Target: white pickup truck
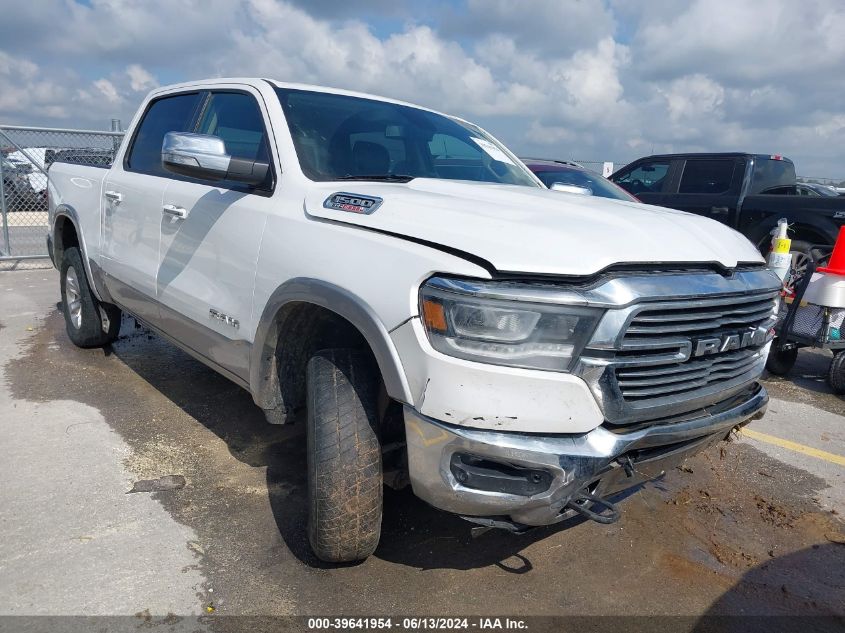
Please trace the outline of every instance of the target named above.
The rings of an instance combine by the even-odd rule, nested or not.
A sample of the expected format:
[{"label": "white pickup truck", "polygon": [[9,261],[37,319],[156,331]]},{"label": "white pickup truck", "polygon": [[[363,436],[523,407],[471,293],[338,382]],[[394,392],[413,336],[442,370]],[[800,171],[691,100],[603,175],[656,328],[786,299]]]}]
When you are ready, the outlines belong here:
[{"label": "white pickup truck", "polygon": [[479,127],[457,118],[386,98],[261,79],[217,79],[155,89],[142,104],[110,168],[55,163],[49,171],[50,253],[60,274],[64,314],[69,338],[80,347],[106,346],[117,338],[124,311],[246,389],[271,423],[293,422],[298,410],[306,410],[309,508],[308,537],[317,556],[326,561],[362,560],[375,550],[380,534],[383,483],[409,482],[420,499],[477,524],[519,532],[581,514],[604,523],[619,518],[615,495],[654,477],[764,412],[768,396],[758,382],[769,348],[780,283],[745,237],[715,221],[667,209],[546,189],[508,149]]}]

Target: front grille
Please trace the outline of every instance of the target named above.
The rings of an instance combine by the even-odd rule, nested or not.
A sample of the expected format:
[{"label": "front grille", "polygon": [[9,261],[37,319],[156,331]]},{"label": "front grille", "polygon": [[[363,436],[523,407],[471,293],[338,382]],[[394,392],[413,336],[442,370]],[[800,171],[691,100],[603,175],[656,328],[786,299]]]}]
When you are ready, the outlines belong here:
[{"label": "front grille", "polygon": [[759,358],[758,349],[747,349],[734,352],[727,352],[680,363],[639,366],[630,366],[616,369],[617,384],[624,399],[630,402],[653,398],[687,394],[716,383],[731,381],[754,369]]},{"label": "front grille", "polygon": [[[586,376],[600,394],[606,419],[612,425],[627,425],[686,413],[724,399],[745,388],[759,377],[764,363],[765,332],[774,324],[773,311],[777,291],[770,290],[763,292],[736,292],[709,298],[705,295],[692,298],[644,301],[622,309],[618,315],[610,315],[610,319],[620,323],[621,331],[610,349],[595,348]],[[588,349],[584,356],[589,357],[592,351]]]},{"label": "front grille", "polygon": [[664,338],[668,336],[675,337],[699,338],[758,326],[768,320],[772,313],[774,293],[767,293],[763,295],[739,296],[709,300],[676,302],[669,304],[660,304],[660,307],[647,307],[639,311],[630,322],[625,334],[624,343],[634,343],[643,339]]}]

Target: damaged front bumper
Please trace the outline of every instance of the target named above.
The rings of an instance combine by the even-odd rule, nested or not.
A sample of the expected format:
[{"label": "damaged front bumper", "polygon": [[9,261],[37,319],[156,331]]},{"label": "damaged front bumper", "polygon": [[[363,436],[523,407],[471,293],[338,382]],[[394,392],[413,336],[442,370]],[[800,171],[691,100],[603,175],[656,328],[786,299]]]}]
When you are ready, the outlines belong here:
[{"label": "damaged front bumper", "polygon": [[600,499],[615,494],[654,478],[682,462],[685,458],[726,437],[734,427],[762,417],[769,401],[764,387],[755,384],[746,392],[701,411],[697,416],[656,423],[632,430],[602,426],[581,435],[537,435],[480,430],[448,424],[424,416],[407,405],[404,410],[410,479],[415,494],[432,505],[482,524],[513,528],[553,524],[573,516],[579,510],[574,501],[590,506],[583,496]]}]

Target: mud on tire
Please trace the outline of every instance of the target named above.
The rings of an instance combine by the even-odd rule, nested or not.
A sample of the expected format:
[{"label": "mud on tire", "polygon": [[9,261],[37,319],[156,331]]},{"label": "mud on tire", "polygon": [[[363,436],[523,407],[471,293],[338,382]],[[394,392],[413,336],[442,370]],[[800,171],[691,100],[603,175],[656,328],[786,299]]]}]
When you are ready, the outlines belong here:
[{"label": "mud on tire", "polygon": [[121,310],[114,305],[99,302],[94,295],[87,279],[81,253],[78,247],[68,247],[64,252],[60,267],[60,275],[61,305],[69,338],[76,346],[84,348],[102,347],[114,341],[118,336],[121,323]]},{"label": "mud on tire", "polygon": [[313,551],[321,560],[336,563],[363,560],[375,551],[380,537],[382,514],[382,471],[381,450],[378,435],[378,410],[379,374],[373,359],[364,352],[348,349],[333,349],[316,352],[307,365],[307,444],[309,495],[308,535]]}]

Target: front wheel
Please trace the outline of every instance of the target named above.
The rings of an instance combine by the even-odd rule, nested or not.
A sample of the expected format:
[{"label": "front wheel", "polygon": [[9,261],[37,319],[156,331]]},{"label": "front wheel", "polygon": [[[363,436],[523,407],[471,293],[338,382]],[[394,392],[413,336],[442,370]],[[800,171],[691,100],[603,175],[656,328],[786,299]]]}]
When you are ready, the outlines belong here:
[{"label": "front wheel", "polygon": [[101,303],[93,294],[86,276],[81,253],[78,247],[68,247],[64,252],[60,269],[60,285],[62,301],[62,308],[68,336],[76,346],[84,348],[102,347],[112,342],[118,337],[121,323],[121,310],[112,304]]},{"label": "front wheel", "polygon": [[766,364],[766,368],[771,374],[779,376],[784,376],[789,373],[797,360],[798,348],[794,347],[787,349],[779,349],[777,337],[772,343],[771,349]]},{"label": "front wheel", "polygon": [[348,349],[333,349],[316,352],[307,365],[307,445],[309,496],[309,512],[308,531],[311,548],[320,560],[334,563],[364,560],[375,551],[380,538],[382,515],[382,470],[381,449],[378,434],[378,401],[380,382],[378,371],[371,357],[360,351]]}]

